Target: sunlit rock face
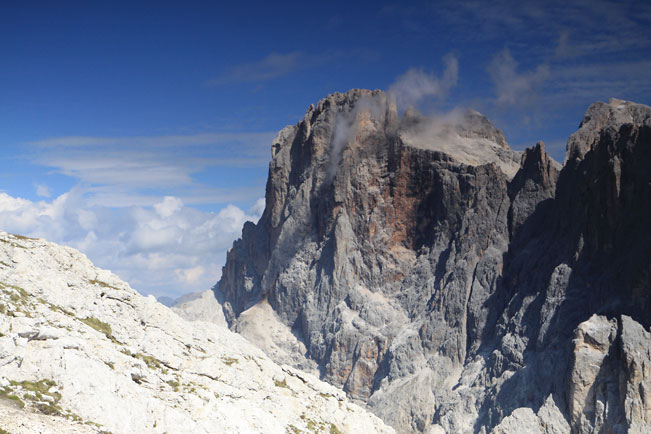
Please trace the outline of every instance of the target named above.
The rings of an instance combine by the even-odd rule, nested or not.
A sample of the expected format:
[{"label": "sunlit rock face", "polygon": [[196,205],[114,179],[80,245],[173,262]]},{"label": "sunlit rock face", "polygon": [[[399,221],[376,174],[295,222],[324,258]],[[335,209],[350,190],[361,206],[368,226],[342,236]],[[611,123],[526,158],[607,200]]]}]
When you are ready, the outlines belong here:
[{"label": "sunlit rock face", "polygon": [[[349,402],[340,390],[296,369],[275,364],[259,349],[225,327],[210,322],[188,322],[151,297],[143,297],[112,273],[95,267],[84,255],[70,248],[0,232],[0,430],[14,434],[53,433],[273,433],[304,432],[316,427],[320,432],[345,433],[393,433],[377,417]],[[181,304],[181,312],[195,317],[204,315],[206,294]]]},{"label": "sunlit rock face", "polygon": [[[331,95],[309,108],[300,123],[283,129],[273,143],[264,214],[257,224],[247,223],[231,250],[216,290],[223,299],[226,317],[232,327],[254,328],[257,306],[270,306],[275,319],[296,336],[296,363],[316,362],[322,378],[360,399],[399,432],[520,433],[524,424],[535,433],[643,432],[650,429],[646,397],[647,369],[638,367],[649,353],[623,352],[623,329],[634,328],[638,348],[651,345],[645,330],[651,323],[651,132],[649,107],[615,100],[590,106],[578,132],[570,138],[564,168],[550,158],[541,143],[521,154],[510,150],[501,132],[479,113],[459,111],[433,120],[411,109],[399,116],[389,96],[379,91],[356,90]],[[604,400],[589,389],[595,380],[582,378],[594,361],[583,353],[579,335],[590,321],[604,321],[613,331],[604,338],[601,378],[619,378],[623,389]],[[275,353],[288,361],[287,351]]]}]

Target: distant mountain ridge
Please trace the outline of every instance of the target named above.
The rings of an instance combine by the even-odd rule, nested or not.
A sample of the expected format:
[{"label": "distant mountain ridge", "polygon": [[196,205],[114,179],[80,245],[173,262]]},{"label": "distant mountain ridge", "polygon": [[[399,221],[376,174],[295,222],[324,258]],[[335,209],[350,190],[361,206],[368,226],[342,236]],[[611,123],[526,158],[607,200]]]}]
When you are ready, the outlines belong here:
[{"label": "distant mountain ridge", "polygon": [[521,154],[510,150],[502,134],[477,112],[461,113],[451,119],[436,120],[408,110],[401,116],[384,92],[357,90],[333,94],[308,109],[300,123],[284,128],[273,142],[264,213],[257,224],[245,223],[241,239],[234,243],[215,291],[223,301],[226,318],[235,330],[255,327],[255,316],[246,313],[268,303],[272,317],[296,337],[282,339],[273,356],[300,365],[315,363],[322,377],[365,403],[400,433],[565,433],[641,433],[651,431],[651,344],[648,331],[651,318],[651,107],[618,100],[590,105],[578,131],[570,138],[564,167],[550,159],[541,143]]}]

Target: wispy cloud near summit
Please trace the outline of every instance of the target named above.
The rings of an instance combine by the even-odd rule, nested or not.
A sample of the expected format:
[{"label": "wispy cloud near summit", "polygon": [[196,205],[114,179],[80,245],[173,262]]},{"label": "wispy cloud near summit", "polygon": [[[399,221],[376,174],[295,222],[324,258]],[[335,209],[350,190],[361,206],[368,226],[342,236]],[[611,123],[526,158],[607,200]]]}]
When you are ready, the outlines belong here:
[{"label": "wispy cloud near summit", "polygon": [[301,68],[304,63],[306,56],[300,52],[296,51],[283,54],[274,52],[270,54],[258,61],[240,64],[230,67],[222,74],[210,80],[207,84],[216,86],[233,83],[252,82],[260,82],[269,80],[284,76]]},{"label": "wispy cloud near summit", "polygon": [[518,72],[518,65],[508,49],[505,49],[494,56],[488,67],[488,71],[495,88],[496,100],[496,104],[501,107],[512,106],[527,106],[534,102],[537,97],[538,89],[549,76],[550,72],[549,66],[545,64],[540,65],[533,70],[522,72]]},{"label": "wispy cloud near summit", "polygon": [[394,98],[397,105],[401,110],[414,105],[426,97],[441,99],[445,97],[451,88],[457,84],[458,76],[458,59],[452,54],[448,54],[443,59],[445,69],[441,77],[439,78],[432,74],[428,74],[421,68],[412,68],[397,78],[394,84],[390,86],[389,91],[390,95]]}]

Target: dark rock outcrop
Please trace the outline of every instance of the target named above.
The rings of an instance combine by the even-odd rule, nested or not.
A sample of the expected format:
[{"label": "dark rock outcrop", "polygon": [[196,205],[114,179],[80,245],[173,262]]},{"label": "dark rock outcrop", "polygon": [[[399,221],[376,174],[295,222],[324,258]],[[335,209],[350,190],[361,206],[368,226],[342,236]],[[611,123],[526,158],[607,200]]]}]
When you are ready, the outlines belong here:
[{"label": "dark rock outcrop", "polygon": [[[473,111],[443,121],[427,118],[410,109],[401,117],[383,92],[355,90],[331,96],[310,107],[302,121],[281,131],[273,144],[264,214],[257,224],[247,223],[229,255],[218,287],[229,322],[235,325],[240,314],[260,302],[268,302],[278,317],[305,344],[306,356],[318,363],[321,376],[358,398],[401,432],[514,432],[512,426],[535,421],[541,432],[609,432],[650,426],[645,390],[635,396],[634,387],[646,387],[648,365],[638,366],[646,356],[622,349],[624,330],[636,330],[637,348],[649,345],[648,335],[637,330],[651,325],[651,108],[615,100],[590,106],[578,132],[570,138],[564,169],[548,157],[541,142],[521,155],[509,149],[503,135],[481,115]],[[596,378],[620,378],[619,394],[607,397],[608,411],[599,413],[591,393],[577,392],[583,360],[576,340],[581,326],[595,314],[633,326],[613,326],[598,348],[619,348],[617,355],[609,356]]]}]

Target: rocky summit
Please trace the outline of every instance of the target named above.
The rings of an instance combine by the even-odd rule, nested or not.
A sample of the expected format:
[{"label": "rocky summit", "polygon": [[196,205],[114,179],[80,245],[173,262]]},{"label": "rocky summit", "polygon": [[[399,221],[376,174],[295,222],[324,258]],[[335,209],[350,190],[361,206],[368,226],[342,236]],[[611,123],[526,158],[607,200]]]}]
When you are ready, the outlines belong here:
[{"label": "rocky summit", "polygon": [[245,223],[241,238],[234,243],[215,291],[230,326],[261,346],[274,360],[311,370],[365,405],[400,433],[651,433],[651,107],[618,100],[593,104],[570,139],[563,167],[550,158],[542,142],[520,154],[510,149],[502,133],[478,112],[462,111],[434,119],[410,109],[401,114],[382,91],[355,90],[330,95],[309,109],[298,124],[284,128],[273,141],[264,213],[258,223]]},{"label": "rocky summit", "polygon": [[[143,297],[109,271],[96,268],[80,252],[37,239],[31,239],[0,232],[0,432],[13,434],[106,433],[279,433],[394,433],[379,419],[346,399],[343,392],[289,366],[279,366],[242,337],[214,323],[186,321],[151,297]],[[186,301],[180,312],[199,317],[203,312],[196,306],[199,298]]]}]

